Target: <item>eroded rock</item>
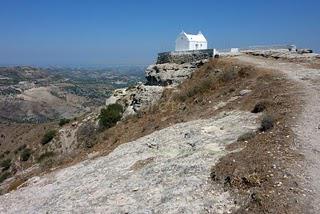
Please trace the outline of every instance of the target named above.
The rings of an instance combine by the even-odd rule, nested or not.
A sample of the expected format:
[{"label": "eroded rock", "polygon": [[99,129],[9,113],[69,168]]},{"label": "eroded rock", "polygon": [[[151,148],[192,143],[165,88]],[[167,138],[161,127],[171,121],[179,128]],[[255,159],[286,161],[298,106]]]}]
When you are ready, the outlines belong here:
[{"label": "eroded rock", "polygon": [[185,80],[191,77],[191,75],[196,69],[204,64],[208,60],[203,60],[198,62],[179,64],[171,63],[157,64],[151,65],[147,68],[145,72],[145,76],[147,80],[147,85],[158,85],[162,86],[173,85],[177,85],[181,83]]},{"label": "eroded rock", "polygon": [[118,103],[125,107],[124,117],[135,114],[139,111],[142,111],[147,109],[153,105],[161,98],[164,87],[158,86],[149,86],[141,84],[138,85],[133,87],[123,89],[119,89],[115,90],[112,96],[106,100],[106,105],[109,105],[113,103]]},{"label": "eroded rock", "polygon": [[32,182],[27,182],[29,185],[10,193],[0,196],[0,213],[68,213],[72,212],[89,213],[203,213],[207,211],[211,213],[227,213],[237,208],[229,194],[210,181],[210,168],[226,153],[225,146],[235,141],[243,134],[258,128],[256,121],[258,115],[239,111],[234,111],[229,113],[222,113],[214,118],[197,120],[178,124],[156,132],[132,142],[121,145],[107,156],[85,161],[70,167],[45,175]]}]

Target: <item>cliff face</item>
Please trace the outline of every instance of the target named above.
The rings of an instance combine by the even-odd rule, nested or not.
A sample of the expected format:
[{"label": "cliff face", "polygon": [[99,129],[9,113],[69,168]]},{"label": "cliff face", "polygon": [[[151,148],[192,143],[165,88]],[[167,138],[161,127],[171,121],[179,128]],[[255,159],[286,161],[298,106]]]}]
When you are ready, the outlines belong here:
[{"label": "cliff face", "polygon": [[170,63],[179,64],[190,63],[203,60],[208,59],[213,57],[213,49],[205,49],[203,50],[181,51],[177,51],[160,53],[159,52],[158,56],[156,65],[157,64],[161,64]]},{"label": "cliff face", "polygon": [[125,108],[124,118],[125,117],[147,109],[156,103],[161,97],[165,87],[174,87],[182,83],[184,80],[189,79],[194,71],[208,61],[212,56],[212,49],[199,51],[176,52],[160,53],[156,64],[148,66],[145,72],[146,82],[145,84],[140,84],[136,86],[125,89],[116,90],[110,98],[106,100],[106,105],[114,103],[121,103]]},{"label": "cliff face", "polygon": [[112,96],[106,100],[106,105],[108,105],[114,103],[118,103],[122,105],[125,109],[123,116],[124,117],[135,114],[139,111],[143,111],[146,110],[153,105],[161,98],[164,87],[158,86],[150,86],[142,84],[141,84],[128,88],[118,89],[114,91]]},{"label": "cliff face", "polygon": [[188,63],[182,64],[167,63],[163,64],[159,64],[151,65],[147,68],[145,72],[145,76],[147,80],[147,85],[158,85],[163,86],[172,85],[176,85],[181,83],[186,79],[190,78],[195,69],[199,66],[198,63]]},{"label": "cliff face", "polygon": [[171,52],[159,53],[158,56],[157,63],[148,67],[145,72],[145,76],[147,80],[147,85],[159,85],[163,86],[172,85],[177,85],[182,83],[186,79],[190,78],[192,73],[198,68],[200,67],[211,58],[213,57],[213,49],[208,49],[206,50],[193,51],[175,52]]}]

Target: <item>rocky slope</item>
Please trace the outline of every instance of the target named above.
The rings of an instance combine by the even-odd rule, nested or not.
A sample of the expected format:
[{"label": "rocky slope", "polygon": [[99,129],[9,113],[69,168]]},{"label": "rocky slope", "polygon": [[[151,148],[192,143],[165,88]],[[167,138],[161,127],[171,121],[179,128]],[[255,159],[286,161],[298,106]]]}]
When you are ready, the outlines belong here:
[{"label": "rocky slope", "polygon": [[172,63],[168,63],[151,65],[146,69],[145,74],[147,81],[146,85],[158,85],[162,86],[173,85],[177,85],[181,83],[185,80],[191,77],[191,75],[195,70],[197,68],[204,64],[206,60],[202,60],[204,61],[199,61],[197,62],[180,64]]},{"label": "rocky slope", "polygon": [[161,98],[164,87],[158,86],[151,86],[145,85],[140,83],[139,85],[133,86],[129,88],[118,89],[114,91],[112,95],[106,101],[106,105],[109,105],[113,103],[118,103],[124,106],[125,110],[123,116],[123,117],[127,117],[127,116],[136,114],[137,112],[142,111],[148,110],[148,108],[157,103],[157,101]]},{"label": "rocky slope", "polygon": [[[144,213],[225,213],[229,212],[258,213],[275,213],[296,210],[299,205],[295,200],[302,191],[296,184],[295,178],[288,170],[289,165],[294,161],[295,155],[290,148],[294,140],[290,122],[297,105],[291,95],[296,86],[277,71],[260,69],[230,58],[223,58],[216,60],[212,60],[196,69],[179,85],[174,84],[166,86],[140,84],[126,89],[117,90],[107,103],[119,102],[137,116],[125,117],[110,129],[96,132],[98,121],[98,111],[58,129],[58,135],[49,144],[42,147],[43,151],[60,152],[61,156],[55,156],[51,160],[55,165],[47,166],[48,171],[53,171],[46,175],[27,177],[21,180],[7,179],[5,182],[12,191],[0,197],[0,212],[18,213],[22,210],[27,213],[48,212]],[[80,143],[78,136],[80,129],[90,145],[84,150],[79,149]],[[70,157],[71,162],[60,162],[62,158]],[[51,166],[66,168],[56,169]],[[260,111],[252,111],[258,107]],[[249,111],[263,113],[254,114]],[[241,57],[236,58],[245,62]]]},{"label": "rocky slope", "polygon": [[292,61],[303,62],[311,62],[316,60],[320,60],[320,55],[316,53],[312,53],[312,51],[311,50],[303,49],[296,51],[290,51],[287,49],[277,49],[273,50],[249,50],[244,52],[246,53],[255,56],[265,57],[266,58],[283,59]]},{"label": "rocky slope", "polygon": [[220,157],[226,153],[225,146],[237,140],[240,135],[255,131],[259,126],[256,120],[259,115],[238,111],[224,113],[212,118],[204,120],[197,120],[185,123],[181,123],[151,134],[132,142],[127,143],[120,146],[107,156],[83,162],[68,168],[40,177],[35,177],[27,182],[23,187],[16,191],[0,197],[0,213],[59,213],[63,212],[120,213],[205,213],[209,211],[215,213],[223,213],[232,211],[236,206],[228,193],[210,183],[210,168]]},{"label": "rocky slope", "polygon": [[162,96],[163,91],[167,88],[175,87],[182,83],[184,80],[189,79],[194,71],[200,67],[205,63],[208,62],[208,58],[203,60],[179,64],[173,63],[166,63],[156,64],[148,66],[145,72],[146,83],[144,84],[141,83],[135,86],[128,88],[119,89],[114,91],[110,98],[106,99],[106,105],[114,103],[120,103],[125,109],[124,118],[130,115],[134,115],[138,112],[147,110],[155,104]]}]

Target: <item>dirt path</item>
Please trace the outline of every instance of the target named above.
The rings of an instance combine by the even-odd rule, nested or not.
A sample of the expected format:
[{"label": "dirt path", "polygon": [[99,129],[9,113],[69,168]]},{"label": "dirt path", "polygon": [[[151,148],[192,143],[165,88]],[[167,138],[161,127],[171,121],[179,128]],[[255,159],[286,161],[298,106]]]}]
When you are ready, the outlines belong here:
[{"label": "dirt path", "polygon": [[302,173],[300,174],[302,182],[302,185],[306,190],[302,196],[302,201],[304,201],[308,209],[305,213],[320,213],[320,83],[320,70],[307,68],[305,66],[293,63],[279,61],[242,55],[237,57],[241,61],[255,65],[264,68],[276,70],[283,72],[288,78],[296,82],[300,89],[297,91],[293,92],[297,97],[297,101],[302,103],[302,109],[301,114],[297,114],[297,117],[293,118],[294,124],[292,129],[296,134],[296,150],[305,156],[304,163],[298,163],[295,170]]}]

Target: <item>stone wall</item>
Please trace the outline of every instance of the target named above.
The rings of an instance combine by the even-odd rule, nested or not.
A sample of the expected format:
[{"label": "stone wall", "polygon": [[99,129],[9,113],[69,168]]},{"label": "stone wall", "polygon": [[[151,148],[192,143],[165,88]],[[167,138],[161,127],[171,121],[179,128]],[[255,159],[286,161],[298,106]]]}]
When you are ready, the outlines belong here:
[{"label": "stone wall", "polygon": [[158,54],[157,64],[172,63],[181,64],[185,63],[189,63],[201,60],[208,59],[213,57],[213,49],[207,49],[203,50],[183,51],[166,52]]}]

